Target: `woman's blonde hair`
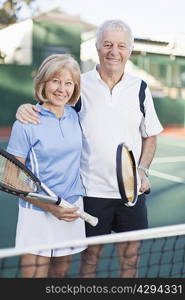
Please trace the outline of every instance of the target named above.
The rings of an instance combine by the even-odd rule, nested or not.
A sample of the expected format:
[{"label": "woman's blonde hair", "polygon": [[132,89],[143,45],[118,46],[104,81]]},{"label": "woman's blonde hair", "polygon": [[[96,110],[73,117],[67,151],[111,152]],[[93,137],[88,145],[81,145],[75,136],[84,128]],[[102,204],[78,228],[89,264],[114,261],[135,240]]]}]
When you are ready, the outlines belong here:
[{"label": "woman's blonde hair", "polygon": [[34,95],[36,100],[39,101],[47,102],[47,100],[45,94],[45,88],[46,82],[52,79],[53,77],[62,72],[62,70],[67,70],[70,72],[75,85],[73,94],[67,104],[72,105],[74,105],[77,101],[80,95],[80,68],[78,63],[71,55],[67,54],[55,54],[46,58],[42,63],[37,72],[37,74],[34,80]]}]

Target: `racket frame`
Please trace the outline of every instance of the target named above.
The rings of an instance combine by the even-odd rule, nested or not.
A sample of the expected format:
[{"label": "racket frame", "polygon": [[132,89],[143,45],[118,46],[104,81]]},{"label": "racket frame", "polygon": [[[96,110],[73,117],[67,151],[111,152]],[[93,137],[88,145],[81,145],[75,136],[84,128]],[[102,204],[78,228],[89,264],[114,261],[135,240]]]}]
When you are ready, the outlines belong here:
[{"label": "racket frame", "polygon": [[[118,186],[121,197],[123,201],[126,206],[131,207],[135,205],[137,201],[138,196],[137,187],[138,182],[137,181],[137,171],[135,159],[132,151],[127,147],[125,143],[120,143],[117,148],[116,157],[116,170]],[[133,195],[134,193],[133,199],[132,201],[128,201],[127,195],[126,195],[123,177],[122,164],[122,155],[123,147],[128,151],[130,158],[132,162],[133,170],[134,184],[134,188]]]}]

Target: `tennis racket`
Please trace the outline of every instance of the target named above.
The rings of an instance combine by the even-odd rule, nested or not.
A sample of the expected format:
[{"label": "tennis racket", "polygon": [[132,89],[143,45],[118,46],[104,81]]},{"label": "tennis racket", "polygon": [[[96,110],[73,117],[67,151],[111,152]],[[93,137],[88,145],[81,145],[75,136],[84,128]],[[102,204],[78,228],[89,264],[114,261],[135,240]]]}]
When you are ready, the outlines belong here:
[{"label": "tennis racket", "polygon": [[[122,143],[117,146],[116,160],[116,164],[117,180],[120,194],[126,206],[133,206],[135,205],[137,201],[138,195],[143,194],[139,191],[141,185],[140,178],[137,172],[137,169],[135,159],[132,151],[123,143]],[[145,190],[145,194],[149,194],[150,193],[150,189],[146,191]]]},{"label": "tennis racket", "polygon": [[[73,205],[61,198],[56,196],[53,192],[38,179],[29,169],[12,155],[4,150],[0,148],[0,190],[21,197],[27,197],[44,201],[54,203],[64,208],[73,208],[77,206]],[[78,211],[80,217],[93,226],[96,226],[98,222],[98,218],[95,217],[83,211]],[[44,194],[40,194],[39,192],[44,192]]]}]

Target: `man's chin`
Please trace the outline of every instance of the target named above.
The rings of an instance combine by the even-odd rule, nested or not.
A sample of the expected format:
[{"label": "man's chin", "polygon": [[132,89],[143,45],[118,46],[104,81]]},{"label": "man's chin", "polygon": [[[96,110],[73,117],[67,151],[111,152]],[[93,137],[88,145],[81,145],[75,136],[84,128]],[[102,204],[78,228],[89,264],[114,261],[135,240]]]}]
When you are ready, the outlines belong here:
[{"label": "man's chin", "polygon": [[119,67],[115,65],[107,65],[106,69],[108,72],[112,72],[117,73],[123,72],[123,67],[122,69],[119,65]]}]

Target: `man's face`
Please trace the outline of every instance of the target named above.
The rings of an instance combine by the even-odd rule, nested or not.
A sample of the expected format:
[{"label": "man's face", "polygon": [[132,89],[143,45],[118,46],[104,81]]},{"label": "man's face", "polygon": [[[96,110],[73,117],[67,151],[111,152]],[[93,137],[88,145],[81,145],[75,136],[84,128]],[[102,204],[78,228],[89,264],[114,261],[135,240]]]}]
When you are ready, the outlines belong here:
[{"label": "man's face", "polygon": [[131,52],[130,47],[128,33],[124,31],[117,29],[107,29],[103,34],[102,39],[99,46],[97,50],[98,52],[100,63],[100,69],[103,69],[105,73],[106,71],[115,73],[116,72],[123,73],[124,71],[125,65],[129,57]]}]

